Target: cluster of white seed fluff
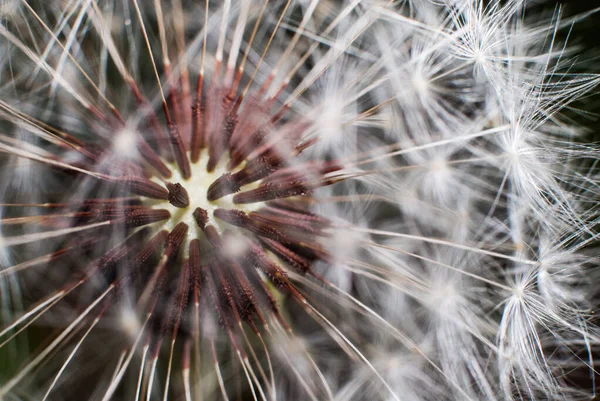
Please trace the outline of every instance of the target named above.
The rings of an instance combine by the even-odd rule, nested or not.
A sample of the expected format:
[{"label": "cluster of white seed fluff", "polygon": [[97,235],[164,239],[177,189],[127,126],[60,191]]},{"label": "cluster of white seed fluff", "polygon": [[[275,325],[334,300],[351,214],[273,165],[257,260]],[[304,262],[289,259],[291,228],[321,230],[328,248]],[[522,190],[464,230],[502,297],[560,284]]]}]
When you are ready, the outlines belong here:
[{"label": "cluster of white seed fluff", "polygon": [[600,331],[593,318],[599,277],[596,249],[599,202],[598,149],[573,120],[573,103],[591,93],[600,81],[600,75],[580,72],[576,50],[565,43],[570,27],[586,16],[562,18],[560,8],[541,13],[522,0],[0,0],[0,400],[252,400],[256,401],[583,400],[595,398]]}]

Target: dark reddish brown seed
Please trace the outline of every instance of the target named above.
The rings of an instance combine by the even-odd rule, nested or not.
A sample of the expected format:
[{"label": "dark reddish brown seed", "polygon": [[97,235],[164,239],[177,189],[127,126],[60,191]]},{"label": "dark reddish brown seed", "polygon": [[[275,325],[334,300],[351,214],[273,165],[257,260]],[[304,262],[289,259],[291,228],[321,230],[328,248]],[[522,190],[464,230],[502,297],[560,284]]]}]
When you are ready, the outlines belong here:
[{"label": "dark reddish brown seed", "polygon": [[224,196],[238,192],[242,186],[254,182],[267,176],[276,170],[281,165],[281,160],[273,157],[260,157],[251,161],[241,170],[234,174],[226,173],[213,182],[209,188],[207,195],[208,201],[214,201]]},{"label": "dark reddish brown seed", "polygon": [[208,215],[206,210],[202,208],[198,207],[193,211],[193,216],[195,220],[199,227],[200,227],[203,231],[205,226],[208,221]]},{"label": "dark reddish brown seed", "polygon": [[166,185],[169,192],[168,199],[171,204],[176,207],[180,208],[184,208],[189,206],[189,197],[188,193],[184,187],[179,183],[167,183]]},{"label": "dark reddish brown seed", "polygon": [[306,147],[305,143],[298,144],[305,132],[311,125],[307,122],[302,121],[287,124],[274,130],[270,124],[264,124],[250,135],[247,135],[239,140],[232,143],[231,161],[230,166],[236,166],[251,155],[251,159],[258,157],[268,155],[269,157],[276,156],[283,159],[289,159],[296,156],[302,152]]},{"label": "dark reddish brown seed", "polygon": [[111,205],[93,205],[88,211],[79,213],[82,218],[81,223],[108,221],[115,223],[124,223],[126,227],[137,227],[167,219],[171,216],[169,211],[162,209],[154,209],[147,207],[135,205],[131,206]]},{"label": "dark reddish brown seed", "polygon": [[153,209],[148,207],[138,206],[121,207],[107,206],[108,207],[95,206],[88,211],[79,213],[81,220],[75,223],[80,224],[94,222],[103,222],[107,221],[113,224],[124,224],[125,227],[130,228],[139,227],[167,219],[171,216],[169,211],[164,209]]},{"label": "dark reddish brown seed", "polygon": [[161,245],[165,243],[169,234],[167,230],[161,230],[145,244],[142,248],[136,255],[133,261],[134,266],[138,268],[145,264],[146,261],[153,255],[154,255]]},{"label": "dark reddish brown seed", "polygon": [[[225,146],[219,143],[217,144],[211,144],[209,147],[209,160],[207,164],[207,172],[213,172],[217,165],[225,149]],[[223,132],[211,136],[212,139],[220,135],[224,136]]]},{"label": "dark reddish brown seed", "polygon": [[267,204],[268,206],[276,209],[282,211],[286,211],[293,212],[301,214],[309,214],[315,216],[314,214],[310,213],[306,202],[297,202],[287,199],[278,199],[276,200],[268,201]]},{"label": "dark reddish brown seed", "polygon": [[[259,301],[262,305],[266,303],[271,310],[271,312],[277,315],[278,319],[280,318],[279,314],[279,310],[276,299],[271,292],[267,287],[261,277],[258,275],[257,270],[249,269],[245,272],[250,282],[251,288],[257,289],[256,293],[258,297],[263,298]],[[256,313],[259,318],[264,326],[266,323],[257,305],[256,308]]]},{"label": "dark reddish brown seed", "polygon": [[245,212],[235,209],[227,210],[229,209],[216,209],[213,214],[216,217],[230,224],[238,226],[242,226],[245,224],[247,224],[249,219]]},{"label": "dark reddish brown seed", "polygon": [[330,162],[311,162],[300,166],[296,166],[276,171],[265,178],[258,188],[237,194],[233,198],[234,203],[249,203],[265,201],[269,201],[277,199],[309,194],[314,189],[334,184],[345,179],[343,177],[335,178],[324,178],[324,175],[341,169],[338,163]]},{"label": "dark reddish brown seed", "polygon": [[167,314],[164,326],[162,330],[164,332],[171,326],[173,329],[173,335],[175,336],[179,328],[181,317],[187,306],[191,284],[190,283],[190,267],[189,260],[184,260],[182,263],[181,270],[179,274],[179,281],[178,288],[170,303],[170,310]]},{"label": "dark reddish brown seed", "polygon": [[[229,328],[230,325],[230,319],[224,312],[224,299],[227,300],[230,298],[230,293],[229,286],[221,281],[216,275],[218,275],[218,266],[211,262],[206,270],[207,282],[207,289],[214,306],[220,324],[225,327]],[[222,296],[217,296],[217,287],[219,291]],[[230,330],[228,328],[228,334],[231,336]],[[237,343],[232,340],[232,344]]]},{"label": "dark reddish brown seed", "polygon": [[124,217],[117,220],[124,222],[127,227],[131,228],[138,227],[150,224],[156,222],[164,220],[169,219],[171,216],[169,211],[164,209],[136,208],[136,209],[123,210]]},{"label": "dark reddish brown seed", "polygon": [[212,202],[225,196],[239,191],[241,187],[237,181],[234,175],[230,173],[225,173],[211,184],[207,192],[207,199]]},{"label": "dark reddish brown seed", "polygon": [[[285,275],[260,249],[247,238],[246,243],[248,246],[245,256],[240,256],[223,265],[232,267],[226,270],[231,274],[230,278],[237,291],[233,293],[240,315],[255,331],[254,318],[258,318],[263,325],[267,324],[262,312],[262,308],[267,307],[271,312],[281,323],[284,327],[288,327],[283,318],[279,313],[277,302],[255,269],[246,269],[248,261],[252,267],[260,268],[259,264],[254,261],[257,257],[253,251],[253,248],[258,248],[265,260],[265,264],[270,264],[273,270],[279,269],[281,277],[286,280]],[[231,238],[232,234],[226,232],[224,235],[225,241]],[[226,258],[223,254],[221,257]],[[280,285],[276,285],[278,289]]]},{"label": "dark reddish brown seed", "polygon": [[294,181],[282,183],[265,182],[255,189],[240,193],[233,197],[233,202],[239,204],[243,204],[266,201],[283,198],[308,194],[312,189],[305,180],[300,180],[298,181]]},{"label": "dark reddish brown seed", "polygon": [[223,247],[222,241],[219,234],[218,233],[214,226],[210,225],[206,225],[203,230],[206,236],[209,241],[215,248],[220,249]]},{"label": "dark reddish brown seed", "polygon": [[[252,321],[253,317],[257,317],[263,324],[267,324],[260,309],[259,303],[266,300],[275,302],[262,282],[256,271],[257,270],[243,268],[239,261],[245,261],[246,257],[239,257],[231,258],[226,255],[221,255],[222,258],[226,259],[226,263],[231,267],[231,274],[233,279],[239,292],[239,301],[237,301],[240,314],[244,320]],[[225,232],[224,236],[225,240],[229,240],[232,235]]]},{"label": "dark reddish brown seed", "polygon": [[114,220],[124,217],[126,212],[135,209],[149,209],[145,207],[138,205],[101,204],[92,204],[90,205],[83,205],[77,214],[78,220],[76,220],[75,224],[80,224]]},{"label": "dark reddish brown seed", "polygon": [[214,216],[227,223],[247,230],[259,236],[272,239],[281,242],[289,242],[285,235],[273,226],[253,219],[244,212],[240,210],[233,209],[229,210],[225,209],[216,209],[214,212]]},{"label": "dark reddish brown seed", "polygon": [[250,284],[240,265],[236,261],[229,258],[223,254],[218,254],[217,259],[221,265],[218,274],[227,287],[227,296],[230,302],[230,307],[237,319],[250,321],[254,315],[265,322],[256,304],[256,300]]},{"label": "dark reddish brown seed", "polygon": [[216,230],[212,225],[207,224],[208,220],[208,216],[207,211],[199,207],[193,212],[193,216],[197,224],[201,229],[204,233],[211,244],[216,248],[222,248],[222,242],[220,236]]},{"label": "dark reddish brown seed", "polygon": [[[174,117],[174,121],[177,126],[182,128],[185,136],[185,118],[183,114],[183,110],[180,103],[179,94],[181,89],[179,79],[170,89],[168,95],[167,95],[171,110],[173,110]],[[165,65],[165,75],[170,82],[170,78],[171,74],[169,65]],[[184,147],[185,150],[185,144]]]},{"label": "dark reddish brown seed", "polygon": [[[223,270],[216,263],[211,263],[210,270],[213,274],[215,278],[221,301],[226,301],[226,303],[223,307],[223,311],[227,310],[229,313],[223,316],[225,321],[232,322],[230,321],[241,322],[241,319],[238,312],[234,298],[234,289],[231,282],[225,278]],[[236,340],[232,338],[232,342],[236,343]],[[224,309],[226,305],[228,309]]]},{"label": "dark reddish brown seed", "polygon": [[236,179],[239,181],[240,185],[245,185],[256,181],[266,177],[273,173],[283,166],[283,158],[275,154],[267,154],[251,160],[250,160],[243,169],[236,173]]},{"label": "dark reddish brown seed", "polygon": [[[252,270],[253,279],[251,284],[256,288],[261,288],[259,295],[262,299],[260,301],[260,305],[263,309],[265,307],[270,309],[270,313],[272,313],[282,325],[285,329],[289,327],[280,313],[278,304],[272,290],[267,285],[263,278],[259,275],[257,270]],[[264,325],[267,326],[267,322],[263,322]]]},{"label": "dark reddish brown seed", "polygon": [[[188,226],[182,222],[175,226],[173,230],[168,234],[165,243],[165,247],[162,258],[155,270],[154,275],[155,280],[151,284],[152,296],[150,305],[153,309],[160,296],[168,275],[168,267],[172,261],[177,257],[181,245],[187,234]],[[154,320],[155,325],[161,325],[160,320]]]},{"label": "dark reddish brown seed", "polygon": [[303,273],[309,272],[311,266],[311,262],[305,258],[299,255],[279,242],[269,239],[265,238],[261,238],[260,241],[265,247],[291,266],[296,269]]},{"label": "dark reddish brown seed", "polygon": [[169,193],[167,189],[158,184],[144,178],[138,177],[128,176],[116,180],[118,181],[130,191],[133,193],[138,195],[156,199],[168,200]]},{"label": "dark reddish brown seed", "polygon": [[[295,142],[299,139],[306,129],[306,125],[297,126],[297,122],[290,126],[285,125],[276,129],[269,120],[265,118],[265,120],[251,124],[244,125],[243,129],[235,130],[231,146],[231,160],[229,165],[232,168],[238,165],[252,154],[264,154],[270,151],[279,151],[294,149]],[[266,104],[262,105],[257,111],[260,117],[266,116],[267,111],[271,105],[271,101]],[[249,115],[244,115],[244,119],[252,121],[253,117]],[[251,112],[251,107],[247,112]]]},{"label": "dark reddish brown seed", "polygon": [[[255,295],[253,291],[253,286],[241,271],[241,267],[237,266],[240,272],[234,279],[237,285],[237,293],[236,302],[240,318],[245,321],[253,321],[254,317],[258,318],[263,325],[266,325],[266,320],[262,314]],[[260,286],[256,286],[255,288],[260,288]]]},{"label": "dark reddish brown seed", "polygon": [[[231,150],[232,154],[238,152],[239,147],[249,137],[248,133],[255,133],[261,127],[265,127],[268,122],[267,114],[269,107],[269,103],[264,102],[260,95],[249,96],[239,115],[239,123],[236,127],[231,138]],[[268,128],[263,131],[268,131]]]},{"label": "dark reddish brown seed", "polygon": [[183,222],[179,222],[172,230],[167,238],[167,241],[165,249],[165,254],[168,256],[176,255],[187,233],[189,226]]},{"label": "dark reddish brown seed", "polygon": [[230,139],[237,122],[237,115],[236,110],[231,107],[234,100],[233,94],[229,93],[222,96],[223,90],[221,90],[222,101],[218,113],[217,121],[214,122],[213,130],[208,138],[209,144],[209,160],[207,164],[207,171],[212,172],[218,163],[226,149],[228,148]]},{"label": "dark reddish brown seed", "polygon": [[265,226],[270,226],[287,234],[285,235],[295,238],[317,235],[322,235],[321,229],[322,227],[315,221],[309,218],[305,218],[301,215],[297,216],[284,216],[258,211],[260,212],[253,212],[249,215],[252,220]]},{"label": "dark reddish brown seed", "polygon": [[183,179],[189,179],[191,176],[191,169],[189,161],[186,152],[185,146],[179,132],[178,125],[171,121],[168,125],[168,130],[170,139],[174,154],[175,160],[182,175]]},{"label": "dark reddish brown seed", "polygon": [[306,258],[313,260],[320,260],[326,262],[330,264],[334,264],[335,260],[331,253],[318,244],[309,239],[302,242],[300,247],[296,248],[296,252]]},{"label": "dark reddish brown seed", "polygon": [[269,131],[265,126],[244,137],[239,140],[239,142],[235,141],[232,142],[232,150],[230,156],[230,161],[228,165],[230,169],[234,168],[237,166],[262,144]]},{"label": "dark reddish brown seed", "polygon": [[285,288],[289,288],[291,284],[286,273],[275,263],[271,260],[262,248],[256,244],[252,243],[250,245],[250,252],[248,256],[250,261],[254,267],[259,269],[265,273],[266,275],[276,287],[280,289]]},{"label": "dark reddish brown seed", "polygon": [[227,148],[228,147],[233,133],[238,122],[238,118],[236,110],[231,110],[227,115],[224,122],[222,130],[223,138],[223,142]]},{"label": "dark reddish brown seed", "polygon": [[[191,161],[195,164],[199,159],[201,150],[204,146],[204,136],[205,126],[204,122],[205,110],[204,102],[201,94],[196,100],[192,109],[192,122],[193,124],[192,128],[191,149]],[[200,84],[200,88],[199,92],[201,93],[201,82]]]},{"label": "dark reddish brown seed", "polygon": [[193,239],[189,245],[189,259],[190,267],[195,275],[197,269],[199,274],[199,271],[201,263],[200,254],[200,241],[197,239]]},{"label": "dark reddish brown seed", "polygon": [[309,224],[316,228],[321,229],[325,228],[331,225],[331,221],[326,218],[299,208],[293,208],[293,205],[286,204],[280,201],[273,201],[268,203],[268,207],[261,209],[260,212],[268,214],[272,216],[275,215],[279,215],[288,220],[292,220]]},{"label": "dark reddish brown seed", "polygon": [[[203,279],[202,274],[202,270],[200,252],[200,241],[197,239],[193,239],[189,245],[189,261],[191,272],[191,276],[192,290],[195,304],[199,304],[200,300],[200,291]],[[196,331],[195,324],[193,330]]]}]

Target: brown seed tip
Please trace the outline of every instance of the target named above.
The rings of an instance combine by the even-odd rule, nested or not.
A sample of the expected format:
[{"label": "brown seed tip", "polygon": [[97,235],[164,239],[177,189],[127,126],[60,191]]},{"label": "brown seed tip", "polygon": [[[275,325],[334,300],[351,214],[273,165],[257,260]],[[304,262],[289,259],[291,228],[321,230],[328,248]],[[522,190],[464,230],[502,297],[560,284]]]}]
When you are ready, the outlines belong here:
[{"label": "brown seed tip", "polygon": [[189,197],[187,192],[185,188],[179,183],[167,183],[166,185],[169,192],[168,197],[168,201],[174,206],[180,208],[184,208],[189,206]]},{"label": "brown seed tip", "polygon": [[193,213],[193,216],[196,222],[201,229],[204,229],[205,226],[208,221],[208,215],[206,210],[199,207],[197,207]]}]

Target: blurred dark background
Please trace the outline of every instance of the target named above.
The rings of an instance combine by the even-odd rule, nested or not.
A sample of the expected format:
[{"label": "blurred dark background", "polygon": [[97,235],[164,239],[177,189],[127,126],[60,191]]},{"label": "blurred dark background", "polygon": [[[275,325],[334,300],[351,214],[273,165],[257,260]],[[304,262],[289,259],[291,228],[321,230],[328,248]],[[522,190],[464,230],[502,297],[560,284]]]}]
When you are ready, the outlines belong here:
[{"label": "blurred dark background", "polygon": [[[556,10],[560,10],[563,20],[585,15],[587,16],[574,24],[570,30],[566,29],[560,35],[562,39],[566,39],[569,44],[578,47],[578,64],[577,71],[600,74],[600,0],[565,0],[563,1],[555,1]],[[576,123],[585,129],[586,134],[582,141],[595,142],[600,142],[600,88],[596,88],[592,93],[588,94],[585,98],[573,103],[568,112]],[[595,388],[597,395],[600,391],[600,377],[597,372],[592,378],[588,369],[582,368],[566,373],[566,380],[572,384],[584,389]],[[592,320],[596,325],[600,324],[600,317],[597,312],[600,307],[600,285],[597,285],[597,290],[592,304],[597,307]],[[597,241],[590,245],[589,251],[600,255],[600,245]],[[600,357],[600,350],[594,348],[593,353],[596,360]],[[600,280],[600,274],[591,274],[590,280]],[[542,7],[548,10],[549,5],[547,1]]]},{"label": "blurred dark background", "polygon": [[[579,47],[578,70],[592,73],[600,74],[600,0],[565,0],[561,1],[554,1],[557,10],[561,11],[563,20],[574,17],[590,14],[573,25],[571,30],[564,30],[561,34],[562,38],[567,39],[568,43]],[[600,87],[593,91],[586,98],[574,103],[572,111],[579,116],[574,120],[587,129],[590,141],[600,141]],[[549,5],[546,1],[543,6],[547,11]]]}]

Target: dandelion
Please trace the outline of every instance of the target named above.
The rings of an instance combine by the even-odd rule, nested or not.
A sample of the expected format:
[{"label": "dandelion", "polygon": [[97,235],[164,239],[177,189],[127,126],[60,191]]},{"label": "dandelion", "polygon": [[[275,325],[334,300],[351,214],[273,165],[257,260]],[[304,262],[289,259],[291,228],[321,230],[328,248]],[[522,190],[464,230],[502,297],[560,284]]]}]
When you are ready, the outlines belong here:
[{"label": "dandelion", "polygon": [[548,19],[530,19],[525,1],[481,2],[274,0],[250,1],[75,0],[51,2],[8,0],[0,4],[2,193],[0,212],[0,352],[9,363],[0,369],[0,399],[271,400],[456,400],[584,399],[595,396],[595,361],[600,333],[592,318],[596,259],[590,249],[597,236],[597,147],[580,139],[581,130],[566,117],[567,107],[597,86],[600,76],[573,72],[575,51],[559,41],[558,32],[578,20],[561,19],[560,9]]}]

